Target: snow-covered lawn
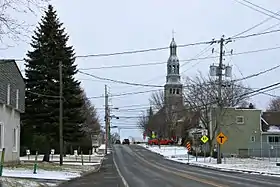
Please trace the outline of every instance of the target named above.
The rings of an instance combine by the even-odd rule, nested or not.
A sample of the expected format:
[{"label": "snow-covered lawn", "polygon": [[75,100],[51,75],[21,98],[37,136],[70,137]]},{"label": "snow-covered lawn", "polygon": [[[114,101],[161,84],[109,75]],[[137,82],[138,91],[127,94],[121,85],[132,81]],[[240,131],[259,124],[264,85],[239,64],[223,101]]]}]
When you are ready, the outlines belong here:
[{"label": "snow-covered lawn", "polygon": [[[197,165],[197,166],[213,168],[222,170],[235,171],[255,173],[271,175],[280,175],[280,166],[276,166],[276,162],[276,158],[271,159],[265,158],[264,159],[260,158],[235,158],[237,157],[225,158],[223,159],[222,164],[217,164],[217,160],[213,158],[207,157],[206,158],[202,157],[197,158],[189,154],[189,160],[188,157],[188,152],[185,147],[173,146],[161,146],[161,148],[154,146],[140,145],[151,151],[159,154],[163,156],[167,159],[183,163],[188,163],[191,165]],[[280,158],[277,159],[280,163]]]},{"label": "snow-covered lawn", "polygon": [[57,184],[53,183],[36,182],[36,181],[29,180],[23,179],[11,178],[1,177],[0,179],[1,183],[0,186],[3,187],[27,187],[25,186],[33,187],[43,187],[47,186],[45,187],[57,186]]},{"label": "snow-covered lawn", "polygon": [[[22,164],[14,166],[4,166],[2,178],[1,176],[0,181],[0,187],[3,183],[3,187],[16,186],[27,186],[31,187],[40,186],[53,186],[59,181],[64,181],[79,177],[85,173],[93,171],[99,168],[104,158],[104,154],[95,154],[89,155],[83,155],[83,164],[82,166],[81,155],[76,156],[72,155],[68,155],[64,158],[64,162],[63,166],[59,166],[59,155],[53,155],[53,158],[50,158],[50,163],[42,163],[43,155],[39,155],[38,160],[37,174],[33,174],[33,169],[35,158],[34,154],[29,157],[25,156],[20,158]],[[101,151],[104,146],[105,145],[101,145]]]}]

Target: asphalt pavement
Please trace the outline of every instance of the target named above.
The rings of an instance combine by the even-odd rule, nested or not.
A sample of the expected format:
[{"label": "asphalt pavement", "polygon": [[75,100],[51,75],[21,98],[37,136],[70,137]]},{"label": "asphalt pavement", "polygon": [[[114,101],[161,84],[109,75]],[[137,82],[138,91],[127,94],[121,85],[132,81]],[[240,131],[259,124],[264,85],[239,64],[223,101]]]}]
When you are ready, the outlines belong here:
[{"label": "asphalt pavement", "polygon": [[109,187],[125,187],[115,165],[113,161],[113,156],[114,155],[110,154],[105,157],[105,158],[101,167],[99,171],[88,174],[79,178],[77,178],[62,184],[58,186],[61,187]]},{"label": "asphalt pavement", "polygon": [[127,184],[126,187],[153,187],[157,186],[164,187],[232,187],[280,187],[280,178],[276,177],[267,176],[252,174],[229,172],[197,167],[168,160],[157,154],[153,153],[138,145],[115,145],[113,149],[113,155],[122,177],[123,177]]}]

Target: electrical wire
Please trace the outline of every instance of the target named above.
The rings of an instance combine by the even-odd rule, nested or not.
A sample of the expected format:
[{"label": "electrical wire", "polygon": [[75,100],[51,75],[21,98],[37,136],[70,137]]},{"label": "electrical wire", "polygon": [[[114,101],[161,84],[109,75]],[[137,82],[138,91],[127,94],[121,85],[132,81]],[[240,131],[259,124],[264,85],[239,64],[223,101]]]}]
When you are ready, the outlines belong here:
[{"label": "electrical wire", "polygon": [[[258,89],[253,91],[236,96],[235,98],[239,98],[239,99],[243,98],[250,97],[261,94],[260,92],[264,92],[271,91],[273,89],[277,89],[280,84],[280,82],[279,82],[272,84]],[[213,102],[209,102],[203,105],[197,106],[189,107],[185,109],[177,111],[172,111],[172,113],[176,113],[186,111],[188,110],[189,111],[197,110],[202,109],[206,107],[213,106],[214,104],[218,104],[218,101],[211,101]],[[139,117],[141,117],[140,115]],[[132,118],[134,118],[133,116]],[[273,88],[274,87],[276,88]],[[267,90],[268,89],[270,90]]]},{"label": "electrical wire", "polygon": [[[130,92],[115,94],[110,95],[110,97],[112,97],[124,96],[131,95],[141,94],[145,93],[154,92],[161,90],[162,89],[153,89],[155,90],[150,90],[135,92]],[[89,98],[87,99],[89,99],[104,98],[104,95],[100,96],[87,97]]]},{"label": "electrical wire", "polygon": [[107,78],[101,77],[91,74],[83,72],[79,70],[77,71],[80,72],[82,74],[84,74],[92,77],[97,79],[104,80],[117,83],[121,84],[125,84],[135,86],[150,87],[163,87],[165,86],[155,85],[151,85],[145,84],[135,83],[123,81],[116,80]]},{"label": "electrical wire", "polygon": [[231,82],[235,82],[244,80],[254,77],[256,77],[269,72],[279,68],[280,66],[280,65],[277,65],[273,67],[263,71],[250,75],[239,79],[232,80]]},{"label": "electrical wire", "polygon": [[[276,16],[274,16],[260,10],[246,4],[237,0],[233,0],[237,2],[238,2],[238,3],[243,5],[251,9],[263,14],[271,17],[275,19],[280,20],[280,18],[279,18]],[[273,13],[274,15],[276,14],[274,13]]]},{"label": "electrical wire", "polygon": [[[75,58],[82,58],[97,57],[101,57],[112,56],[128,54],[142,53],[152,51],[158,51],[166,49],[169,49],[169,47],[163,47],[159,48],[152,48],[140,50],[127,51],[111,53],[95,54],[80,55],[76,55]],[[233,39],[241,39],[258,36],[265,35],[278,32],[280,31],[280,29],[276,30],[273,30],[265,32],[250,34],[251,35],[246,35],[224,39],[225,41]],[[220,40],[221,39],[217,40],[214,39],[210,41],[205,41],[193,43],[178,45],[177,46],[178,48],[182,48],[186,47],[193,46],[201,45],[218,43]],[[12,60],[19,61],[24,61],[24,57],[23,59],[14,59]],[[280,18],[278,18],[279,19],[280,21]],[[3,60],[5,60],[4,58]],[[11,60],[10,58],[9,60]]]},{"label": "electrical wire", "polygon": [[[97,79],[104,80],[121,84],[125,84],[134,86],[149,87],[155,87],[162,88],[165,86],[159,85],[153,85],[137,83],[130,82],[117,80],[101,77],[91,74],[80,71],[79,72],[81,73],[92,77]],[[266,70],[256,73],[253,74],[242,78],[232,80],[232,82],[235,82],[244,80],[261,75],[267,73],[280,67],[280,65],[276,65],[278,66],[275,66]]]},{"label": "electrical wire", "polygon": [[[263,24],[272,19],[272,18],[270,15],[269,17],[265,19],[259,23],[241,32],[236,34],[233,36],[231,37],[236,37],[246,33],[254,29]],[[270,27],[265,30],[268,30],[276,26],[277,25],[274,25]],[[279,13],[280,13],[280,11],[276,12]],[[264,32],[263,30],[262,32]]]},{"label": "electrical wire", "polygon": [[[165,61],[163,62],[158,62],[142,63],[138,64],[124,65],[106,66],[101,67],[89,68],[80,68],[78,69],[83,71],[86,70],[105,69],[120,68],[124,68],[140,66],[157,65],[162,64],[166,64],[167,62]],[[248,51],[246,51],[230,54],[226,54],[223,56],[236,56],[241,55],[254,53],[261,52],[269,51],[273,50],[280,49],[280,46],[275,47],[265,48]],[[182,60],[179,61],[181,62],[201,61],[200,60],[216,59],[220,57],[217,55],[215,56],[209,56],[197,58],[193,58]],[[181,67],[183,66],[182,64]]]},{"label": "electrical wire", "polygon": [[[255,89],[254,89],[243,87],[242,88],[250,90],[249,92],[236,96],[236,98],[239,98],[247,96],[250,97],[257,95],[262,94],[268,95],[274,97],[280,97],[278,96],[267,93],[268,92],[276,89],[279,88],[280,82],[278,82],[261,88]],[[134,105],[129,105],[119,106],[117,107],[119,112],[128,111],[136,111],[140,109],[145,110],[149,109],[149,107],[152,107],[156,105],[150,104],[151,105],[141,104],[132,104]],[[103,108],[98,108],[101,109],[105,109]],[[278,87],[275,87],[276,86]],[[274,87],[276,88],[273,88]],[[267,90],[268,89],[270,90]],[[252,94],[254,95],[251,95]]]},{"label": "electrical wire", "polygon": [[42,97],[53,98],[58,98],[59,100],[60,96],[49,95],[37,93],[38,92],[34,92],[27,90],[25,91],[28,92],[28,93]]},{"label": "electrical wire", "polygon": [[267,9],[253,3],[247,0],[241,0],[243,1],[254,6],[259,8],[272,14],[276,16],[280,16],[278,13],[275,13]]}]

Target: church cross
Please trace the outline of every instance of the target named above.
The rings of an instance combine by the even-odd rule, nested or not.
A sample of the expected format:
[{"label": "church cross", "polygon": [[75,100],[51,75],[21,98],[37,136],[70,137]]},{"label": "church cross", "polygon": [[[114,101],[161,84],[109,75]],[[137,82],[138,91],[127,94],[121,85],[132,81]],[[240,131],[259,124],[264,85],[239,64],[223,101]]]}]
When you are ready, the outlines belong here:
[{"label": "church cross", "polygon": [[174,38],[175,32],[173,28],[172,33],[172,38]]}]

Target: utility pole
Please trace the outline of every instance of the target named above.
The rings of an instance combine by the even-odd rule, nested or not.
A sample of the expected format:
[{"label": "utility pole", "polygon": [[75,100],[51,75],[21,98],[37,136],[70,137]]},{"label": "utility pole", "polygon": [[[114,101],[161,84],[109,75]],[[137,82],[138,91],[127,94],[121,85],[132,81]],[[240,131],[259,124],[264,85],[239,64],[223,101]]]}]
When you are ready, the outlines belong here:
[{"label": "utility pole", "polygon": [[63,163],[63,150],[64,152],[63,145],[63,87],[62,70],[62,62],[60,59],[59,64],[59,73],[60,89],[60,100],[59,104],[60,102],[59,113],[59,136],[60,152],[60,164],[62,167]]},{"label": "utility pole", "polygon": [[108,94],[107,85],[105,85],[105,155],[107,155],[108,144],[108,140],[109,126],[109,109],[108,98]]},{"label": "utility pole", "polygon": [[[219,65],[217,70],[218,70],[218,103],[218,107],[216,123],[218,131],[219,134],[221,131],[221,115],[223,106],[222,103],[222,87],[223,81],[222,83],[223,71],[223,54],[224,38],[222,37],[220,41],[220,50]],[[218,153],[217,158],[217,164],[221,164],[222,160],[221,159],[221,146],[222,145],[218,144],[217,149]]]},{"label": "utility pole", "polygon": [[111,113],[109,112],[111,112],[109,107],[108,110],[108,145],[110,148],[111,142]]},{"label": "utility pole", "polygon": [[[220,133],[221,133],[222,120],[223,104],[222,92],[223,84],[223,76],[227,77],[231,77],[231,70],[232,70],[231,66],[225,66],[223,63],[224,49],[224,45],[232,41],[229,39],[224,39],[223,37],[217,42],[220,43],[219,59],[219,63],[218,66],[212,65],[210,67],[210,75],[218,77],[218,95],[217,100],[218,106],[216,112],[216,124],[217,132],[213,132],[215,136]],[[218,154],[217,157],[217,164],[221,164],[222,163],[221,154],[221,146],[218,142],[217,149]],[[223,75],[223,70],[225,70],[225,74],[224,73]]]}]

